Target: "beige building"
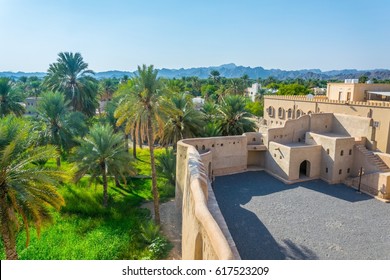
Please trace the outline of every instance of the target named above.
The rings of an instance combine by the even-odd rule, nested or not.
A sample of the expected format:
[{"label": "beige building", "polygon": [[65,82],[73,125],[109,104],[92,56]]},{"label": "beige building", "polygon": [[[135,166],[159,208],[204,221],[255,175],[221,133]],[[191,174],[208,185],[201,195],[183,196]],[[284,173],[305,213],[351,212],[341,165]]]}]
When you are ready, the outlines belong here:
[{"label": "beige building", "polygon": [[214,176],[223,175],[253,170],[263,170],[287,184],[314,179],[321,179],[331,184],[342,183],[357,188],[382,200],[390,201],[390,145],[389,141],[390,119],[390,85],[360,84],[348,81],[344,84],[329,84],[327,96],[316,97],[296,96],[265,96],[266,113],[264,126],[257,132],[247,133],[241,136],[236,136],[190,139],[179,141],[177,145],[176,202],[182,222],[182,259],[239,259],[240,257],[217,204],[211,186]]},{"label": "beige building", "polygon": [[390,84],[370,84],[348,83],[328,83],[327,96],[316,96],[311,98],[304,96],[284,96],[272,95],[264,96],[264,104],[265,108],[264,123],[266,126],[273,127],[283,126],[288,119],[296,119],[306,114],[319,113],[333,113],[364,117],[369,118],[373,129],[371,137],[367,137],[371,145],[369,148],[375,150],[377,149],[382,152],[390,153]]}]

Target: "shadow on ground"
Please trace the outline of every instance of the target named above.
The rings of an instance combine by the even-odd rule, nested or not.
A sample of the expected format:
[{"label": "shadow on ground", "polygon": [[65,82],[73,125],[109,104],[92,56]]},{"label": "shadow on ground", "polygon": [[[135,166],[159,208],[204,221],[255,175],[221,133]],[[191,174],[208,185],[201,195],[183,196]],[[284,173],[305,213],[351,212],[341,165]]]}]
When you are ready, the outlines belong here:
[{"label": "shadow on ground", "polygon": [[372,199],[371,197],[357,193],[356,191],[343,185],[330,185],[320,180],[302,183],[287,185],[270,176],[264,172],[248,172],[229,176],[217,177],[214,183],[214,191],[219,205],[236,245],[242,259],[253,260],[270,259],[274,260],[293,259],[318,259],[318,256],[311,250],[305,246],[295,244],[290,239],[284,239],[278,243],[257,215],[243,207],[254,197],[259,196],[266,196],[277,192],[281,192],[300,187],[306,188],[339,199],[352,203],[365,200]]}]

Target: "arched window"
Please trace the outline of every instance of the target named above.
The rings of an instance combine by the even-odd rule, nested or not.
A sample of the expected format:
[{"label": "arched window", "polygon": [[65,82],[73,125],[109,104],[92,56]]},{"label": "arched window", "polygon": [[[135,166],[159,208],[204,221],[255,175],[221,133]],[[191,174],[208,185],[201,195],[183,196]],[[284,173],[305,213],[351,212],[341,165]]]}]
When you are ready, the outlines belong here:
[{"label": "arched window", "polygon": [[296,114],[296,118],[298,118],[302,116],[303,114],[304,113],[300,110],[297,110]]},{"label": "arched window", "polygon": [[290,119],[292,118],[292,109],[288,109],[287,115],[289,116],[287,116],[289,120]]},{"label": "arched window", "polygon": [[281,119],[285,118],[284,117],[284,109],[281,107],[279,107],[278,110],[278,117]]},{"label": "arched window", "polygon": [[275,109],[271,106],[269,106],[268,109],[268,113],[270,117],[274,117]]}]

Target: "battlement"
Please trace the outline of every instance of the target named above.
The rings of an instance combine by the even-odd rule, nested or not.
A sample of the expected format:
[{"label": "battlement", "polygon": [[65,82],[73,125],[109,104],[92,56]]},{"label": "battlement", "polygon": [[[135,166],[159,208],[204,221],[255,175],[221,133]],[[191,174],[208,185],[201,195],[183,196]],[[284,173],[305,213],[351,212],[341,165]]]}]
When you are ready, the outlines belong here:
[{"label": "battlement", "polygon": [[346,101],[334,100],[330,100],[325,97],[321,96],[310,98],[309,98],[305,96],[296,96],[288,95],[284,96],[278,95],[265,95],[264,97],[265,99],[288,100],[304,102],[317,103],[339,104],[346,105],[364,106],[369,107],[382,107],[389,108],[390,106],[390,102],[385,101],[369,100],[365,102],[366,101]]}]

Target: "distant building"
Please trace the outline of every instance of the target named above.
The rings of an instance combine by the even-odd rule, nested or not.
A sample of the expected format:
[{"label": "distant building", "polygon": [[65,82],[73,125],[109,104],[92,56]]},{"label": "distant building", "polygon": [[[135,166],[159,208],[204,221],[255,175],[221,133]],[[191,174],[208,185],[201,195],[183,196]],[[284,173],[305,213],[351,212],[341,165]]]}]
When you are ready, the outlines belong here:
[{"label": "distant building", "polygon": [[202,109],[205,101],[205,99],[201,97],[196,97],[192,99],[192,101],[195,107],[195,109],[199,110]]},{"label": "distant building", "polygon": [[261,88],[261,84],[257,83],[253,83],[252,86],[245,89],[246,96],[250,98],[254,103],[255,100],[257,95],[258,95]]},{"label": "distant building", "polygon": [[390,153],[390,84],[377,84],[357,83],[356,80],[346,80],[346,83],[329,83],[327,87],[327,96],[314,96],[312,99],[305,96],[288,96],[266,95],[264,98],[264,107],[266,112],[264,115],[264,124],[268,127],[277,127],[284,126],[287,120],[299,118],[304,115],[318,113],[335,113],[356,116],[371,118],[371,126],[374,128],[372,134],[368,139],[372,144],[371,149],[375,150],[377,149],[383,152]]},{"label": "distant building", "polygon": [[34,114],[36,111],[37,104],[40,98],[41,97],[27,97],[24,102],[25,108],[25,114],[28,115]]}]

